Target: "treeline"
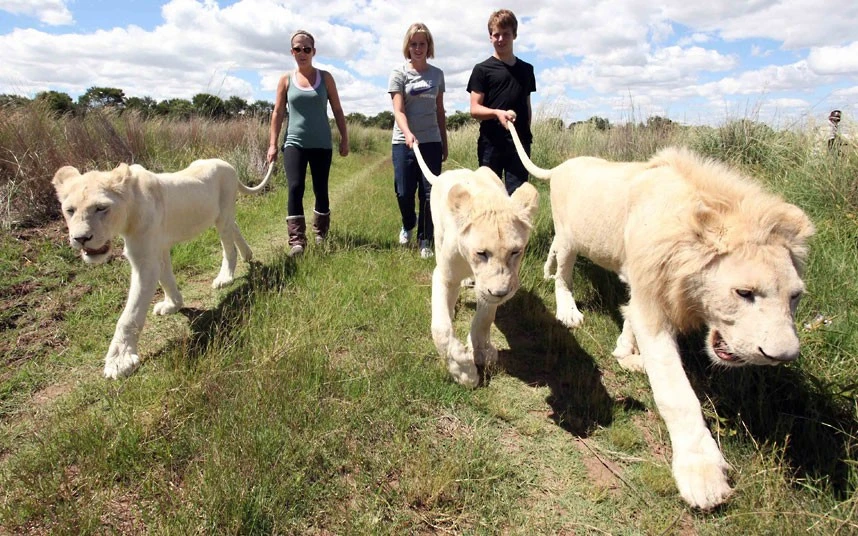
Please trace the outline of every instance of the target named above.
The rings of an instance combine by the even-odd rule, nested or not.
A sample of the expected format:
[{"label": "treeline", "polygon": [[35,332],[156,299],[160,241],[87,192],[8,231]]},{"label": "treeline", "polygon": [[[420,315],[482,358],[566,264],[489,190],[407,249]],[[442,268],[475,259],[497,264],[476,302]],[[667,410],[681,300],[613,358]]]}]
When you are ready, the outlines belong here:
[{"label": "treeline", "polygon": [[[237,96],[232,96],[225,100],[215,95],[200,92],[191,99],[174,98],[157,101],[150,97],[127,97],[122,89],[107,87],[91,87],[75,101],[67,93],[50,90],[38,93],[31,99],[20,95],[0,94],[0,108],[11,108],[27,106],[34,103],[40,105],[53,114],[82,116],[92,110],[134,111],[144,118],[161,117],[188,119],[192,117],[220,120],[234,119],[240,117],[256,117],[266,121],[270,116],[275,104],[264,100],[257,100],[251,103]],[[361,113],[349,113],[346,119],[352,124],[389,130],[393,128],[394,118],[392,111],[384,111],[374,116],[367,116]],[[447,125],[449,129],[455,130],[475,120],[466,112],[457,111],[447,118]]]},{"label": "treeline", "polygon": [[0,94],[0,107],[20,107],[35,103],[42,105],[49,111],[57,115],[83,115],[92,110],[135,111],[145,118],[157,116],[167,116],[173,118],[188,118],[196,116],[214,119],[228,119],[245,116],[269,117],[274,104],[263,100],[258,100],[251,103],[237,96],[233,96],[225,100],[215,95],[200,93],[189,100],[176,98],[157,101],[150,97],[126,97],[122,89],[107,87],[91,87],[75,101],[67,93],[55,91],[44,91],[39,93],[32,99],[18,95]]}]

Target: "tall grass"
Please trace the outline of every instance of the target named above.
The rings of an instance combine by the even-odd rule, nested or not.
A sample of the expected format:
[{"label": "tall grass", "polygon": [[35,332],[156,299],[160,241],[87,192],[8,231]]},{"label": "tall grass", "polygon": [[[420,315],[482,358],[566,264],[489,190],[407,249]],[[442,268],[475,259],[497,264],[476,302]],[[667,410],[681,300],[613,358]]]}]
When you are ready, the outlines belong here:
[{"label": "tall grass", "polygon": [[[644,376],[621,371],[609,354],[618,332],[617,306],[626,298],[617,279],[584,261],[576,272],[576,297],[588,316],[587,325],[572,332],[555,321],[552,286],[541,278],[541,267],[552,233],[548,195],[543,196],[516,297],[500,309],[492,337],[500,348],[500,364],[484,387],[471,391],[452,383],[432,344],[429,328],[431,262],[397,245],[398,211],[391,186],[390,132],[352,128],[350,157],[334,159],[331,177],[332,228],[329,242],[296,261],[285,256],[285,189],[240,199],[239,223],[259,262],[241,266],[237,283],[218,293],[209,288],[221,255],[215,232],[174,248],[174,264],[187,306],[179,315],[149,318],[141,336],[142,367],[127,381],[100,380],[100,364],[128,286],[128,266],[120,260],[97,267],[83,267],[59,234],[38,235],[18,228],[0,236],[1,347],[13,355],[0,371],[0,533],[494,534],[846,534],[858,532],[858,438],[856,309],[858,268],[855,194],[858,158],[811,150],[808,133],[759,129],[756,125],[727,123],[717,128],[623,126],[601,131],[582,126],[568,131],[536,122],[533,159],[546,168],[578,154],[642,160],[662,146],[681,144],[736,165],[808,212],[817,227],[805,278],[809,292],[796,313],[803,357],[790,367],[710,371],[694,337],[682,341],[686,368],[702,402],[705,416],[733,468],[736,496],[716,513],[692,512],[679,499],[670,474],[669,444]],[[43,140],[38,153],[62,155],[56,162],[26,156],[40,138],[12,146],[10,130],[0,130],[12,161],[43,162],[48,178],[59,164],[107,167],[130,156],[151,168],[173,168],[199,157],[224,156],[251,179],[259,168],[268,130],[255,123],[149,122],[130,117],[55,119],[33,115],[19,118],[57,135],[55,148]],[[476,167],[476,127],[451,132],[448,167]],[[474,308],[473,296],[465,290],[457,306],[456,331],[464,339]],[[114,148],[83,146],[61,136],[64,129],[98,144],[115,137]],[[74,142],[85,159],[65,161]]]}]

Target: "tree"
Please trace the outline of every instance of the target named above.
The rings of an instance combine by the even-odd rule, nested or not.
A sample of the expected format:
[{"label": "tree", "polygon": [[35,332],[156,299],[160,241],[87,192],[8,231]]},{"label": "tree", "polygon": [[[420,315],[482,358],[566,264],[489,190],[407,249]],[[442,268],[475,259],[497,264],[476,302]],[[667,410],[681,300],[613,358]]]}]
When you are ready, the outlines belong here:
[{"label": "tree", "polygon": [[346,115],[346,121],[349,123],[363,126],[367,126],[369,121],[367,117],[363,114],[358,112],[354,112]]},{"label": "tree", "polygon": [[156,110],[159,115],[167,115],[173,117],[187,119],[194,113],[194,107],[192,103],[186,99],[173,98],[175,99],[164,100],[158,103]]},{"label": "tree", "polygon": [[30,99],[19,95],[5,94],[0,94],[0,108],[14,108],[23,106],[29,103]]},{"label": "tree", "polygon": [[393,112],[389,111],[383,111],[368,120],[368,126],[376,127],[381,129],[388,130],[392,129],[395,121],[394,117]]},{"label": "tree", "polygon": [[249,106],[247,101],[237,96],[232,96],[224,102],[224,109],[226,114],[230,117],[238,117],[247,114],[249,110]]},{"label": "tree", "polygon": [[78,98],[78,105],[84,109],[92,109],[110,107],[121,109],[124,107],[125,96],[122,89],[105,87],[90,87],[87,91]]},{"label": "tree", "polygon": [[75,107],[74,102],[68,94],[51,90],[52,91],[44,91],[37,94],[34,99],[35,102],[41,103],[54,113],[58,115],[75,112]]},{"label": "tree", "polygon": [[211,118],[220,118],[224,117],[226,110],[223,100],[221,98],[214,95],[203,93],[199,93],[192,98],[193,107],[196,113]]},{"label": "tree", "polygon": [[271,113],[273,112],[274,104],[268,101],[262,100],[257,100],[250,104],[248,110],[254,116],[266,119],[270,117]]},{"label": "tree", "polygon": [[476,122],[476,120],[471,116],[469,112],[457,111],[450,116],[446,117],[446,122],[447,128],[453,130],[457,130],[463,126]]},{"label": "tree", "polygon": [[147,96],[145,97],[130,97],[125,100],[125,110],[139,112],[145,119],[157,112],[157,102],[152,98]]}]

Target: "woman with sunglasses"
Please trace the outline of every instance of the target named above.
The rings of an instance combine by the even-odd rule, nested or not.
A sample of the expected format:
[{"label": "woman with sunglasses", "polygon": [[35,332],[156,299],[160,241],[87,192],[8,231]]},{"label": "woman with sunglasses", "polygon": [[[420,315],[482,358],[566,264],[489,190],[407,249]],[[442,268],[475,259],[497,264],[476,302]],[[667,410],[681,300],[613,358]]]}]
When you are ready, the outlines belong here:
[{"label": "woman with sunglasses", "polygon": [[279,136],[287,106],[289,116],[283,149],[284,165],[288,186],[287,217],[289,256],[302,254],[307,245],[303,199],[308,164],[310,169],[315,200],[313,227],[316,243],[321,244],[325,240],[330,224],[328,181],[332,157],[332,141],[327,109],[329,102],[340,136],[339,154],[344,157],[348,155],[349,143],[345,117],[340,102],[335,82],[330,73],[314,67],[312,61],[316,51],[313,36],[304,30],[298,30],[291,36],[291,52],[297,66],[295,70],[285,74],[279,79],[270,131],[270,143],[267,155],[268,163],[274,162],[277,157]]},{"label": "woman with sunglasses", "polygon": [[[417,140],[422,155],[433,173],[440,174],[442,163],[447,158],[447,142],[445,112],[443,101],[445,82],[443,71],[427,62],[428,58],[434,58],[434,41],[428,28],[423,23],[413,23],[405,34],[402,51],[406,61],[392,70],[388,91],[392,98],[395,122],[392,139],[392,160],[394,168],[394,185],[403,224],[398,237],[399,244],[407,245],[416,225],[418,247],[422,258],[433,257],[431,245],[434,231],[430,206],[431,186],[421,172],[413,151],[413,144]],[[416,213],[415,192],[419,202],[419,218]]]}]

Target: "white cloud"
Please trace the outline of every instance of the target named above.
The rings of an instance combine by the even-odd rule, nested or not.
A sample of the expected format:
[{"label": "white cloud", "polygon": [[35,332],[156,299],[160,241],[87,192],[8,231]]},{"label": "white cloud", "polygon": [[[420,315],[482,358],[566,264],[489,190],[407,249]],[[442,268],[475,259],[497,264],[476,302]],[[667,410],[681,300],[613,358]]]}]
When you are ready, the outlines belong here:
[{"label": "white cloud", "polygon": [[73,24],[74,20],[65,0],[0,0],[0,11],[5,11],[13,14],[34,17],[44,24],[52,26],[65,25]]},{"label": "white cloud", "polygon": [[838,47],[826,46],[812,49],[808,57],[808,64],[811,70],[819,74],[834,75],[858,75],[858,41],[854,41],[846,46]]}]

